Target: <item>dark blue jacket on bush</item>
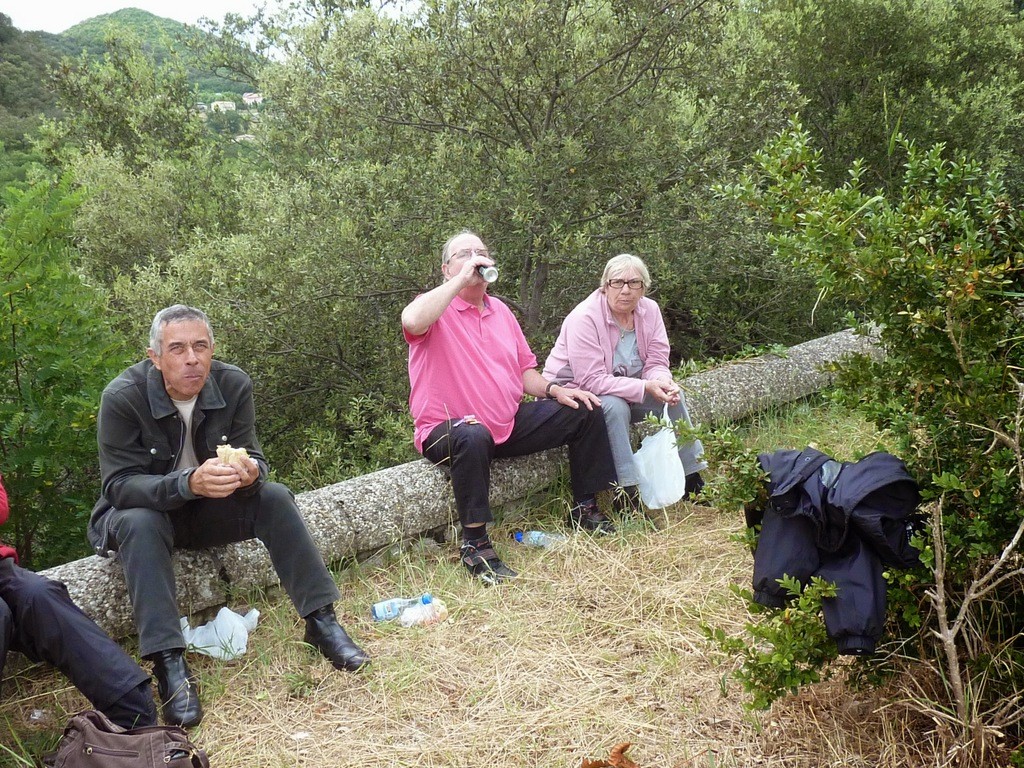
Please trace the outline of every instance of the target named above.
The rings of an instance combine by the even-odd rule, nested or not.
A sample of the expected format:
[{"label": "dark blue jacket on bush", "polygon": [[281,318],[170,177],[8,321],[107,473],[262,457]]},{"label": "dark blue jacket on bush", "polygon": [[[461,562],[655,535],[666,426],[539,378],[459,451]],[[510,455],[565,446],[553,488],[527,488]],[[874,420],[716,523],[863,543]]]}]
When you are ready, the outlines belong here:
[{"label": "dark blue jacket on bush", "polygon": [[918,551],[910,545],[911,526],[920,497],[917,485],[900,459],[885,452],[872,453],[856,462],[838,462],[811,447],[801,451],[783,450],[759,455],[761,466],[768,475],[768,500],[764,510],[747,510],[747,526],[762,525],[754,556],[753,598],[762,605],[781,608],[790,597],[777,581],[786,574],[806,585],[814,575],[836,584],[837,596],[824,600],[823,611],[827,630],[842,654],[872,654],[883,629],[886,609],[886,587],[882,567],[907,568],[919,564]]}]

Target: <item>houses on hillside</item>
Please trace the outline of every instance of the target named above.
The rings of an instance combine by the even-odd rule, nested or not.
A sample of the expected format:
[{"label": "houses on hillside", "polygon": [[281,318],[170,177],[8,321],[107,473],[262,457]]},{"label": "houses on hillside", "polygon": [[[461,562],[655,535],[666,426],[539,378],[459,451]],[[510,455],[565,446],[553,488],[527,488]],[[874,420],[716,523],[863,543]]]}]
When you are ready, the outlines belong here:
[{"label": "houses on hillside", "polygon": [[193,107],[193,112],[209,123],[212,130],[221,135],[232,136],[235,141],[251,141],[255,138],[247,129],[258,121],[260,117],[259,110],[263,102],[263,94],[256,92],[247,92],[242,94],[240,102],[236,99],[226,99],[222,98],[208,102],[198,102]]}]

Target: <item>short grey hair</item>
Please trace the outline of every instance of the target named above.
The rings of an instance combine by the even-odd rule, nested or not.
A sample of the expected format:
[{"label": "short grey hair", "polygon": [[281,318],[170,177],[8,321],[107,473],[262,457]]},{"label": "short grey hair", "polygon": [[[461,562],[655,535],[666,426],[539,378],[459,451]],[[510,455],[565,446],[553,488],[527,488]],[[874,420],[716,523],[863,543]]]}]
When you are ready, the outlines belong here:
[{"label": "short grey hair", "polygon": [[171,323],[191,321],[199,321],[205,324],[211,345],[215,342],[212,327],[207,316],[202,310],[182,304],[176,304],[160,310],[155,316],[150,329],[149,346],[156,356],[160,357],[164,326]]},{"label": "short grey hair", "polygon": [[627,253],[623,253],[612,258],[607,262],[600,280],[599,288],[604,288],[608,280],[622,274],[631,268],[638,272],[644,283],[644,290],[649,289],[651,285],[650,274],[644,262],[640,257]]},{"label": "short grey hair", "polygon": [[459,238],[466,235],[471,235],[478,238],[483,242],[479,235],[471,230],[467,229],[464,229],[449,238],[445,243],[442,250],[442,265],[447,264],[451,259],[454,254],[451,252],[451,248],[454,241]]}]

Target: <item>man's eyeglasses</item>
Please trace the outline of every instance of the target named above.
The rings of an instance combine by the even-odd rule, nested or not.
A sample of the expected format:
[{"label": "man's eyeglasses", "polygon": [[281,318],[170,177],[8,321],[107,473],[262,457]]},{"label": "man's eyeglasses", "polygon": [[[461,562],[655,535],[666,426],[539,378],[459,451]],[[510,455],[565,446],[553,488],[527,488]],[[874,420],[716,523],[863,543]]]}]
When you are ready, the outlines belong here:
[{"label": "man's eyeglasses", "polygon": [[464,249],[454,253],[449,257],[449,261],[454,260],[461,260],[470,258],[474,255],[478,255],[487,258],[491,258],[491,253],[486,249]]},{"label": "man's eyeglasses", "polygon": [[644,281],[638,278],[627,280],[616,278],[607,281],[606,285],[611,288],[617,290],[622,290],[627,284],[631,290],[639,290],[644,288]]}]

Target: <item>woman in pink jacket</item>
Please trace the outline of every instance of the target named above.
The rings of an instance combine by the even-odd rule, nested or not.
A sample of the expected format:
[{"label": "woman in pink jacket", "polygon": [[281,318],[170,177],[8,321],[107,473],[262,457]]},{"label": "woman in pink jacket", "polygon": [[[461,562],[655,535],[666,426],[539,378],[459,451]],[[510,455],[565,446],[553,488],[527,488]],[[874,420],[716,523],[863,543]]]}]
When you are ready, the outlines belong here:
[{"label": "woman in pink jacket", "polygon": [[[620,486],[625,490],[625,501],[633,510],[639,507],[638,473],[633,460],[629,426],[653,412],[660,415],[667,402],[670,419],[692,425],[680,387],[674,381],[669,367],[669,343],[659,304],[644,295],[651,284],[648,268],[640,258],[629,254],[621,254],[609,260],[602,275],[599,288],[574,308],[563,322],[559,336],[545,363],[543,376],[562,385],[584,389],[600,396]],[[686,476],[687,496],[695,495],[704,484],[699,472],[707,468],[699,440],[680,445],[679,453]]]}]

